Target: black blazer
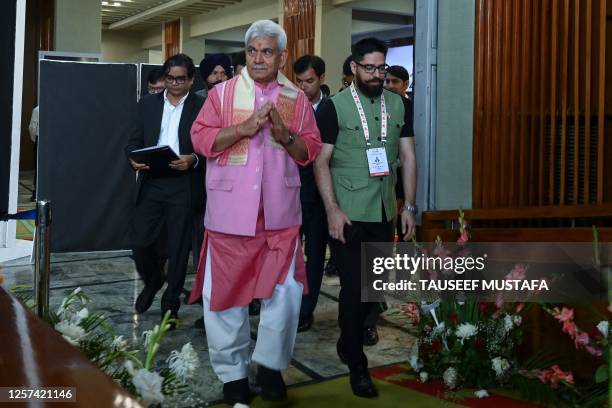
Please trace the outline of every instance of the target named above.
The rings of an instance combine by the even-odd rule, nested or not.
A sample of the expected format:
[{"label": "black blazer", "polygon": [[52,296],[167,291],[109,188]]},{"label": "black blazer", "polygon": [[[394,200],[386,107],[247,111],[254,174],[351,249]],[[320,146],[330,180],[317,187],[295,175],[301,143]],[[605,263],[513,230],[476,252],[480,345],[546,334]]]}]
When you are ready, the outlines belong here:
[{"label": "black blazer", "polygon": [[[164,105],[164,92],[157,94],[147,95],[141,98],[138,103],[136,116],[134,120],[125,151],[127,157],[134,150],[157,145],[159,139]],[[194,152],[190,134],[190,129],[204,102],[204,98],[190,91],[184,103],[179,126],[178,133],[180,154],[190,154]],[[204,212],[205,194],[204,183],[206,163],[204,156],[198,155],[198,165],[186,172],[190,175],[192,208],[195,214]],[[147,172],[139,172],[135,197],[135,203],[138,199],[143,181],[147,176]]]},{"label": "black blazer", "polygon": [[[315,202],[321,200],[320,195],[317,188],[314,174],[313,165],[312,163],[304,167],[300,166],[299,171],[301,182],[300,198],[302,203]],[[315,111],[315,116],[317,115],[317,111],[328,98],[329,97],[323,96]]]}]

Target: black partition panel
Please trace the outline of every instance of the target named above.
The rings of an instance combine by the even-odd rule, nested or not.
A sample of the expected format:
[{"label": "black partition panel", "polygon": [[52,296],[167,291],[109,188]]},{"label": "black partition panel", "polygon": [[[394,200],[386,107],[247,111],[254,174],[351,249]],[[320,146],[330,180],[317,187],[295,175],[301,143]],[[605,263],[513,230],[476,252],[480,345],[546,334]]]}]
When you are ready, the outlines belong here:
[{"label": "black partition panel", "polygon": [[[154,69],[161,68],[161,65],[155,64],[140,64],[140,93],[141,97],[148,94],[148,87],[147,78],[149,73]],[[192,88],[193,92],[200,90],[204,88],[204,83],[200,75],[199,69],[197,65],[196,70],[194,77],[194,82]]]},{"label": "black partition panel", "polygon": [[133,64],[119,64],[64,62],[42,60],[40,64],[40,129],[38,149],[38,198],[52,200],[52,252],[113,250],[129,248],[128,233],[135,183],[135,176],[126,159],[124,149],[135,113],[137,94],[137,66]]},{"label": "black partition panel", "polygon": [[14,64],[15,48],[16,12],[16,1],[10,1],[3,5],[3,10],[0,14],[0,78],[4,78],[4,83],[2,87],[2,97],[0,97],[0,215],[8,213],[9,197],[10,165],[12,139],[13,93]]}]

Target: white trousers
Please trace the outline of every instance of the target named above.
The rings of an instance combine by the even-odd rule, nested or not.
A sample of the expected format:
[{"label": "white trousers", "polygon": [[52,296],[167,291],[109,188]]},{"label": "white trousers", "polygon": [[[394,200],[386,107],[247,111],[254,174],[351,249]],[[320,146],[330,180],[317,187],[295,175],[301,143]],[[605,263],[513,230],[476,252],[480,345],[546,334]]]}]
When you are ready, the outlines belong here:
[{"label": "white trousers", "polygon": [[[203,308],[205,327],[211,364],[219,379],[224,383],[248,377],[250,335],[250,326],[248,306],[234,307],[220,311],[210,311],[210,304],[212,282],[211,253],[209,244],[207,251],[203,292]],[[296,257],[294,249],[294,255],[284,283],[276,285],[272,297],[261,301],[260,319],[256,344],[251,360],[270,369],[281,370],[288,368],[294,347],[303,290],[303,284],[294,280]]]}]

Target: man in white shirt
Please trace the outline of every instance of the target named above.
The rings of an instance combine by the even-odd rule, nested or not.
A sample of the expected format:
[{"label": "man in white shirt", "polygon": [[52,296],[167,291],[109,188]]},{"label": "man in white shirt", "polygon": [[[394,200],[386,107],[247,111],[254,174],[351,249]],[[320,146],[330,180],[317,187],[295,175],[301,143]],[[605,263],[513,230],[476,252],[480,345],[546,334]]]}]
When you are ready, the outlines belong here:
[{"label": "man in white shirt", "polygon": [[[194,153],[190,135],[191,126],[203,104],[203,98],[190,92],[196,67],[191,59],[182,53],[169,58],[162,67],[166,88],[164,92],[144,96],[138,103],[138,113],[125,150],[131,166],[138,172],[134,214],[132,223],[133,255],[137,269],[144,283],[144,287],[136,301],[135,308],[138,313],[144,313],[151,305],[157,292],[164,285],[164,275],[160,265],[156,244],[165,223],[167,231],[168,253],[167,287],[161,299],[161,309],[162,317],[168,310],[175,319],[180,305],[179,297],[183,288],[190,249],[198,251],[194,232],[201,236],[203,232],[198,227],[204,206],[204,159]],[[168,145],[180,158],[170,163],[167,170],[157,171],[129,158],[129,154],[134,150],[158,145]]]},{"label": "man in white shirt", "polygon": [[[314,321],[313,316],[318,299],[323,275],[328,232],[325,209],[316,185],[312,165],[299,168],[301,183],[300,197],[302,209],[302,221],[301,234],[304,238],[307,274],[309,293],[302,296],[299,321],[297,331],[302,332],[309,330]],[[325,80],[325,61],[316,55],[304,55],[295,61],[293,68],[296,75],[296,84],[306,95],[316,115],[318,108],[325,99],[321,90],[321,86]]]}]

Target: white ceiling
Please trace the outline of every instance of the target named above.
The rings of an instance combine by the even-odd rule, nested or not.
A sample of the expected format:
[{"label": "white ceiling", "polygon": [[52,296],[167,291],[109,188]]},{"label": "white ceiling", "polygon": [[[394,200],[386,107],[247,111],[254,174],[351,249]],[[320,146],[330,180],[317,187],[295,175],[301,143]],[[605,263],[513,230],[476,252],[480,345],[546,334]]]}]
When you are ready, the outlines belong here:
[{"label": "white ceiling", "polygon": [[112,29],[120,29],[145,30],[153,26],[182,17],[199,14],[215,10],[242,1],[240,0],[101,0],[102,23],[105,28]]}]

